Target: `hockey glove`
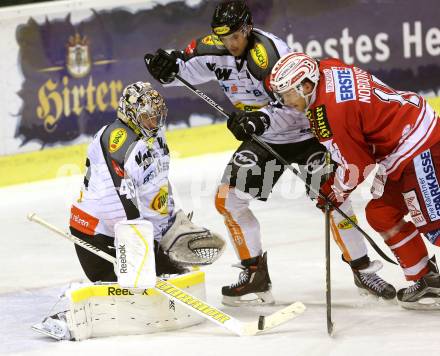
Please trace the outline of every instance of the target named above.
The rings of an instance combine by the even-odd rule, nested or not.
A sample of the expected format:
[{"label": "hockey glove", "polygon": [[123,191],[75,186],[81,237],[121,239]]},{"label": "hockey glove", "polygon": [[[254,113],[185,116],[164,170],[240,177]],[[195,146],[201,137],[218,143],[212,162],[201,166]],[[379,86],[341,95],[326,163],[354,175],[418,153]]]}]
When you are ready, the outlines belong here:
[{"label": "hockey glove", "polygon": [[268,115],[261,111],[246,112],[244,111],[237,111],[231,113],[227,122],[227,126],[237,140],[244,141],[250,139],[252,134],[259,135],[263,134],[270,125],[270,119]]},{"label": "hockey glove", "polygon": [[[328,198],[331,203],[330,210],[333,210],[335,208],[339,208],[348,197],[352,190],[348,191],[344,191],[340,189],[336,186],[334,181],[335,173],[331,173],[328,179],[321,185],[320,189],[320,193]],[[327,201],[322,197],[318,195],[316,206],[324,212],[326,207]]]},{"label": "hockey glove", "polygon": [[154,55],[146,54],[144,57],[146,65],[151,75],[162,84],[166,84],[171,83],[174,79],[179,70],[179,67],[177,63],[177,56],[175,52],[168,53],[162,49],[158,49]]}]

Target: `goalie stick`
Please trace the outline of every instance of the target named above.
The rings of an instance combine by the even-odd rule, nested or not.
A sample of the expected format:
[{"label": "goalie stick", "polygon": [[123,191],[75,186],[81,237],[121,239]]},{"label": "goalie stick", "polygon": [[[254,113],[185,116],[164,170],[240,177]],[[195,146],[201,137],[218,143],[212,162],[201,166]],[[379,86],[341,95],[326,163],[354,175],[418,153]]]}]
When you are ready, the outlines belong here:
[{"label": "goalie stick", "polygon": [[[304,180],[298,170],[290,164],[267,144],[254,134],[250,135],[254,141],[267,151],[304,182],[307,187],[314,193],[326,201],[335,210],[339,213],[357,229],[367,240],[373,248],[382,258],[390,263],[397,265],[397,263],[387,256],[375,242],[362,228],[338,207],[334,206],[328,197],[315,189]],[[177,74],[174,76],[185,86],[227,118],[231,117],[224,109],[211,98],[184,79]],[[152,56],[154,55],[146,53],[144,57],[144,61],[147,67]]]},{"label": "goalie stick", "polygon": [[[163,279],[157,278],[156,280],[155,289],[169,299],[175,301],[217,325],[221,326],[239,336],[252,336],[273,328],[278,326],[296,317],[304,312],[306,308],[302,302],[296,302],[278,311],[267,316],[259,316],[258,321],[247,322],[243,322],[221,311],[204,301],[184,291]],[[77,245],[116,265],[116,258],[96,247],[58,228],[42,219],[34,213],[29,213],[27,217],[30,221],[36,222]]]}]

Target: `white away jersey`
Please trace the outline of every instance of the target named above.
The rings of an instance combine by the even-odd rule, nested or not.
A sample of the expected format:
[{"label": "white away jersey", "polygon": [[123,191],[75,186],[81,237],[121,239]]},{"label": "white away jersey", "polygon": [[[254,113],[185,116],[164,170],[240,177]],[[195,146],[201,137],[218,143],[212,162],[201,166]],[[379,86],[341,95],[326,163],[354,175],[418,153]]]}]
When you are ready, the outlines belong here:
[{"label": "white away jersey", "polygon": [[[280,144],[301,141],[313,137],[310,131],[308,121],[304,114],[290,108],[282,107],[266,106],[273,100],[269,83],[269,77],[272,68],[280,57],[291,51],[285,42],[272,34],[260,30],[254,29],[249,39],[249,44],[246,55],[239,59],[231,55],[215,35],[209,35],[191,42],[178,60],[179,68],[179,75],[184,79],[194,85],[216,80],[232,104],[239,110],[252,111],[261,109],[271,117],[271,124],[267,131],[260,137],[267,142]],[[168,85],[182,85],[177,79]]]},{"label": "white away jersey", "polygon": [[170,160],[169,153],[164,134],[161,130],[157,137],[146,142],[138,137],[133,131],[117,119],[112,125],[104,126],[95,136],[88,149],[88,156],[86,162],[87,169],[80,197],[72,206],[71,213],[70,226],[88,235],[102,234],[114,237],[114,225],[121,220],[141,218],[153,222],[155,239],[160,240],[163,230],[167,228],[169,219],[174,213],[174,205],[168,179],[169,164]]}]

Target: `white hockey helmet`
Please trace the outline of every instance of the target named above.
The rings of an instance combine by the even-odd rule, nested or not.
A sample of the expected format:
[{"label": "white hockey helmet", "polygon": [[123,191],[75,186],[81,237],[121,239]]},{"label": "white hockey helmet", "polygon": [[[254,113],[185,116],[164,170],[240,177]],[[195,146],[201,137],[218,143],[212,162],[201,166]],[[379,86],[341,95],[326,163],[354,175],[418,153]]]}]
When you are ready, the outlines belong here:
[{"label": "white hockey helmet", "polygon": [[137,82],[129,85],[124,89],[120,99],[117,114],[118,118],[124,122],[138,134],[142,135],[146,139],[156,136],[159,129],[164,126],[168,110],[161,94],[154,89],[150,83],[146,82]]},{"label": "white hockey helmet", "polygon": [[[270,78],[270,84],[277,100],[283,103],[281,94],[293,89],[302,97],[306,99],[308,105],[311,97],[316,90],[318,79],[319,81],[319,69],[318,62],[313,58],[303,53],[289,53],[280,58],[276,63],[272,70]],[[302,84],[305,79],[309,80],[315,85],[311,94],[304,95]]]}]

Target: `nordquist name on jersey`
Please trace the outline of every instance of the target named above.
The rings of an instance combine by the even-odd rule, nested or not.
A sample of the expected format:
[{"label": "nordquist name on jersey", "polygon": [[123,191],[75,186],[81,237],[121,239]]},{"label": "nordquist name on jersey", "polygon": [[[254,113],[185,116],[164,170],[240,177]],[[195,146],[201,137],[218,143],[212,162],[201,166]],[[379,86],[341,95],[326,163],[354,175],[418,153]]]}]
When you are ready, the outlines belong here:
[{"label": "nordquist name on jersey", "polygon": [[[272,143],[285,143],[302,141],[312,137],[306,116],[292,108],[276,106],[266,106],[273,100],[269,84],[269,78],[272,68],[281,56],[290,52],[289,48],[286,43],[274,35],[255,28],[249,37],[249,43],[246,54],[243,58],[236,58],[229,53],[217,36],[213,35],[208,35],[192,41],[187,47],[178,60],[179,68],[179,75],[193,85],[201,84],[213,80],[217,81],[227,97],[237,109],[247,111],[260,110],[266,112],[271,120],[271,125],[261,137],[266,141]],[[176,80],[168,85],[181,85],[180,81]]]}]

